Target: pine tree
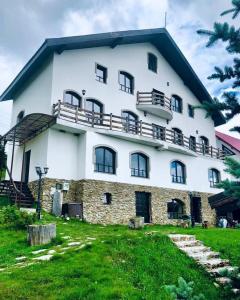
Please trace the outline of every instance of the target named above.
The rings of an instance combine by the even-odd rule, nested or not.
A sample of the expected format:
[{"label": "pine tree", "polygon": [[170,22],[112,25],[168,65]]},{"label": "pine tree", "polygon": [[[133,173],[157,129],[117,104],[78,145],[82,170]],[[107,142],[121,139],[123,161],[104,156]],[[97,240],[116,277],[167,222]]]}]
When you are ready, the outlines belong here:
[{"label": "pine tree", "polygon": [[[235,91],[233,92],[226,92],[222,95],[223,101],[220,102],[216,97],[214,103],[203,102],[203,104],[200,108],[205,109],[207,112],[206,117],[213,116],[218,112],[223,112],[225,117],[226,121],[228,121],[234,117],[240,115],[240,101],[239,97],[240,77],[240,58],[236,57],[233,60],[233,66],[225,66],[223,69],[219,67],[215,67],[215,73],[208,77],[208,79],[213,80],[218,80],[222,82],[229,80],[232,87]],[[226,51],[231,54],[238,55],[240,52],[240,28],[236,28],[232,26],[225,22],[223,23],[219,23],[215,22],[212,31],[202,29],[197,31],[199,34],[208,36],[209,38],[206,46],[210,47],[216,44],[217,41],[221,41],[226,44]],[[221,16],[231,13],[233,14],[232,17],[234,19],[238,17],[240,13],[240,0],[232,0],[232,8],[222,13]],[[240,133],[240,127],[236,126],[231,129],[231,131],[236,131]]]}]

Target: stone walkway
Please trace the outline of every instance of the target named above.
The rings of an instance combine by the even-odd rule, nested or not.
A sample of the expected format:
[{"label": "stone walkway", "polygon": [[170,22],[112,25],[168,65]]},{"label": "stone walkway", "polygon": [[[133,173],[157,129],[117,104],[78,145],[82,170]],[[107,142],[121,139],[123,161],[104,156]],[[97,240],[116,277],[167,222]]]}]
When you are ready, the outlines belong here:
[{"label": "stone walkway", "polygon": [[[230,267],[229,261],[225,259],[221,259],[219,253],[212,251],[210,247],[205,246],[201,241],[197,240],[194,235],[172,234],[167,235],[177,247],[182,251],[192,258],[208,272],[211,276],[215,277],[217,284],[223,284],[221,285],[231,284],[231,280],[229,278],[221,276],[221,271],[225,269],[232,270],[238,267]],[[235,294],[240,292],[240,290],[232,289]]]}]

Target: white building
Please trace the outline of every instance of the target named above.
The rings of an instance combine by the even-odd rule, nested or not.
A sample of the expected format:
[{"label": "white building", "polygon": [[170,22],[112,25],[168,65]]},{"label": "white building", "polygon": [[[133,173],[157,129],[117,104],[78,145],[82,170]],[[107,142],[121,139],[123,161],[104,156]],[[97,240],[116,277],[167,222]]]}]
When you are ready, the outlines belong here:
[{"label": "white building", "polygon": [[37,178],[35,166],[49,167],[48,176],[44,179],[43,206],[50,211],[52,203],[50,192],[57,183],[70,182],[70,191],[64,191],[64,202],[83,202],[83,215],[86,220],[92,222],[127,223],[130,217],[143,214],[146,222],[161,223],[171,223],[183,214],[192,214],[197,222],[204,220],[214,223],[214,214],[208,203],[208,195],[220,192],[215,185],[221,178],[225,178],[222,151],[216,147],[215,127],[224,123],[223,115],[215,113],[214,119],[206,119],[204,110],[193,110],[193,106],[198,105],[203,101],[212,101],[211,97],[165,28],[109,33],[51,39],[47,39],[1,96],[0,101],[13,99],[12,128],[1,140],[19,142],[19,146],[15,147],[13,156],[9,154],[9,167],[14,180],[29,182],[29,185],[34,192]]}]

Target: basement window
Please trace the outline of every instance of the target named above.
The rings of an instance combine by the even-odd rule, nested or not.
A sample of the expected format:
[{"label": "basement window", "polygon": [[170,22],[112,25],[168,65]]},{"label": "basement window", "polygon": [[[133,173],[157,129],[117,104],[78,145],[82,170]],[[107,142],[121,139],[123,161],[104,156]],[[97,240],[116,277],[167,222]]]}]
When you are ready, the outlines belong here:
[{"label": "basement window", "polygon": [[108,205],[110,205],[112,201],[112,194],[110,193],[104,193],[103,196],[103,204]]}]

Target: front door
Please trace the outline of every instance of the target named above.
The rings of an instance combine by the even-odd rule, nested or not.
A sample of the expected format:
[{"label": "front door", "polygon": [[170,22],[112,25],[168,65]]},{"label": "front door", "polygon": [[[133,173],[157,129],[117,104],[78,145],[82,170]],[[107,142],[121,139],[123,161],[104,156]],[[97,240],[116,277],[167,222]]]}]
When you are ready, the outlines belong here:
[{"label": "front door", "polygon": [[29,179],[29,172],[30,164],[31,150],[30,150],[26,152],[25,151],[24,157],[23,172],[23,177],[22,177],[24,182],[28,183]]},{"label": "front door", "polygon": [[196,223],[201,223],[202,220],[201,215],[201,199],[200,197],[196,197],[192,196],[190,202],[191,200],[191,215],[194,219]]},{"label": "front door", "polygon": [[151,211],[150,213],[151,208],[151,204],[150,193],[142,192],[136,192],[136,216],[139,216],[144,217],[144,222],[146,223],[150,223],[151,215]]}]

